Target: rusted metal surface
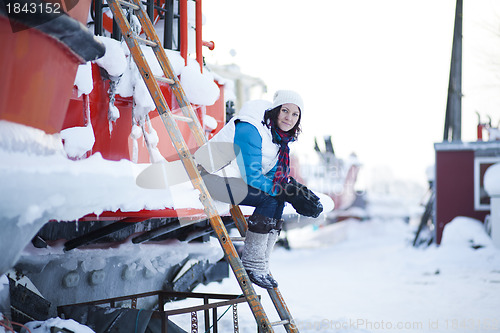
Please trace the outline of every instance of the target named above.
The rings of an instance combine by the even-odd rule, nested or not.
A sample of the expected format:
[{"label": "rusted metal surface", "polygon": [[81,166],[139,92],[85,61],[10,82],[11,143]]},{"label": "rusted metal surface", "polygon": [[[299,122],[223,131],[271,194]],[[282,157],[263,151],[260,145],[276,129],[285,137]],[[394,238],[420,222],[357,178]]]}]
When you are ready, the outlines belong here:
[{"label": "rusted metal surface", "polygon": [[[117,302],[131,301],[131,308],[135,309],[137,305],[138,299],[142,298],[155,296],[158,297],[158,310],[153,311],[152,317],[157,318],[161,318],[162,322],[162,332],[165,332],[166,323],[169,316],[185,314],[189,314],[197,318],[197,311],[204,311],[205,315],[205,330],[212,328],[216,333],[217,329],[217,308],[231,306],[233,307],[233,321],[235,320],[234,307],[238,304],[247,302],[247,298],[242,295],[226,294],[195,293],[183,292],[172,292],[159,290],[150,292],[143,293],[111,298],[81,303],[64,305],[57,308],[60,315],[65,307],[96,305],[104,305],[108,304],[112,308],[116,307]],[[195,306],[164,311],[164,303],[172,299],[184,299],[191,298],[203,300],[203,305]],[[213,310],[212,322],[212,326],[210,326],[209,310]],[[196,326],[193,321],[191,329],[200,327],[196,318]],[[219,300],[219,301],[210,303],[210,300]],[[237,327],[237,316],[235,323]]]}]

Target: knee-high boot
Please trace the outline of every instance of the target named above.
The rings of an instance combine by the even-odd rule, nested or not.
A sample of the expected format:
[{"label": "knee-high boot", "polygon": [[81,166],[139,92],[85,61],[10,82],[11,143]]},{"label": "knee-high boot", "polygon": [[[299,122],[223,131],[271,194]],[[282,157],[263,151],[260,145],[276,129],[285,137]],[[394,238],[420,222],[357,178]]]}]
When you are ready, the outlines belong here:
[{"label": "knee-high boot", "polygon": [[241,260],[251,281],[262,288],[270,289],[274,287],[269,280],[269,276],[266,258],[266,253],[268,248],[269,232],[274,229],[276,223],[274,219],[260,215],[252,215],[248,221],[249,228],[246,234],[245,242]]},{"label": "knee-high boot", "polygon": [[282,227],[283,221],[283,220],[279,219],[281,220],[276,220],[276,226],[269,233],[266,250],[265,254],[265,258],[266,270],[268,274],[267,277],[268,280],[274,288],[279,286],[276,280],[270,275],[270,271],[269,267],[270,257],[273,250],[275,244],[279,236]]}]

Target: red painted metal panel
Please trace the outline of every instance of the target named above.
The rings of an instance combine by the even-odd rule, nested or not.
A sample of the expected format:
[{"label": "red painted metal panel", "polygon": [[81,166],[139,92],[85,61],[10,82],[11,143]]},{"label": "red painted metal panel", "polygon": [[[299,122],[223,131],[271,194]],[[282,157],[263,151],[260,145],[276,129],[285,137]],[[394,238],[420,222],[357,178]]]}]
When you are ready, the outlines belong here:
[{"label": "red painted metal panel", "polygon": [[187,11],[188,9],[187,0],[179,0],[179,5],[178,3],[179,8],[180,20],[180,52],[185,61],[185,64],[187,64],[188,48],[188,24]]},{"label": "red painted metal panel", "polygon": [[28,29],[13,33],[7,17],[0,16],[0,32],[2,43],[2,50],[0,54],[0,61],[2,68],[2,79],[0,83],[0,119],[6,120],[41,129],[50,134],[56,133],[61,130],[70,98],[79,60],[61,43],[35,29]]},{"label": "red painted metal panel", "polygon": [[152,210],[144,210],[133,212],[125,212],[118,210],[114,212],[106,211],[98,215],[90,214],[85,216],[80,219],[82,221],[92,221],[99,220],[103,221],[110,220],[121,220],[125,218],[145,218],[143,219],[151,218],[174,217],[185,217],[202,218],[206,218],[205,212],[201,209],[185,208],[174,210],[175,209]]},{"label": "red painted metal panel", "polygon": [[440,245],[445,225],[453,220],[456,216],[464,216],[474,218],[483,221],[488,212],[475,211],[474,206],[474,150],[452,150],[448,151],[436,151],[436,242]]},{"label": "red painted metal panel", "polygon": [[100,73],[100,69],[97,65],[93,65],[92,68],[94,87],[90,97],[91,118],[95,136],[95,144],[91,153],[100,152],[105,159],[113,160],[130,159],[129,141],[132,125],[132,106],[133,108],[132,98],[123,98],[119,96],[115,96],[115,105],[120,111],[120,116],[115,123],[112,124],[112,131],[110,131],[108,116],[109,102],[108,89],[109,91],[109,81],[102,81]]},{"label": "red painted metal panel", "polygon": [[[91,153],[100,152],[105,159],[111,160],[132,159],[132,140],[130,136],[133,122],[132,118],[133,98],[115,95],[115,106],[120,110],[120,116],[116,122],[112,124],[112,131],[110,131],[108,116],[109,100],[109,80],[104,81],[101,76],[101,70],[96,64],[92,64],[93,89],[89,96],[91,119],[95,137],[95,143]],[[91,214],[81,220],[118,220],[128,217],[146,218],[163,217],[195,217],[200,218],[204,216],[204,211],[200,209],[183,209],[177,210],[166,209],[162,210],[143,210],[136,212],[104,212],[98,216]],[[156,110],[149,112],[151,123],[159,138],[158,148],[163,156],[169,161],[178,160],[178,155],[172,144],[161,118]],[[85,126],[85,118],[86,106],[83,98],[77,96],[77,89],[73,88],[72,96],[64,123],[64,128],[76,126]],[[223,87],[219,86],[222,92],[215,104],[206,108],[206,114],[215,118],[218,123],[217,132],[222,128],[225,122],[225,108]],[[161,89],[171,110],[175,113],[182,114],[168,84],[159,83]],[[178,122],[180,128],[187,140],[188,147],[194,150],[197,148],[196,140],[192,136],[187,123]],[[138,139],[138,163],[150,163],[149,155],[143,139]]]},{"label": "red painted metal panel", "polygon": [[200,70],[203,74],[203,60],[202,49],[203,45],[202,38],[202,0],[196,0],[196,21],[196,58],[200,66]]},{"label": "red painted metal panel", "polygon": [[66,113],[66,116],[64,120],[62,128],[64,129],[72,127],[81,126],[86,126],[85,119],[85,105],[83,100],[83,96],[78,97],[78,90],[76,86],[73,89],[71,98],[69,102],[68,109]]}]

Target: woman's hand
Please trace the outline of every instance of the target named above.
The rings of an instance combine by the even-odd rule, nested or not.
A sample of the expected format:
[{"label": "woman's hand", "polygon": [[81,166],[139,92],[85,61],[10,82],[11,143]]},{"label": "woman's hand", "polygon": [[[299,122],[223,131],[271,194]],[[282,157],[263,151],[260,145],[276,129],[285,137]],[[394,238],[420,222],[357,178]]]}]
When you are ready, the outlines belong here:
[{"label": "woman's hand", "polygon": [[318,196],[316,195],[304,185],[296,181],[293,177],[289,177],[289,181],[281,187],[279,192],[276,197],[281,200],[291,203],[294,208],[298,214],[309,217],[313,217],[315,218],[319,216],[323,210],[323,207]]}]

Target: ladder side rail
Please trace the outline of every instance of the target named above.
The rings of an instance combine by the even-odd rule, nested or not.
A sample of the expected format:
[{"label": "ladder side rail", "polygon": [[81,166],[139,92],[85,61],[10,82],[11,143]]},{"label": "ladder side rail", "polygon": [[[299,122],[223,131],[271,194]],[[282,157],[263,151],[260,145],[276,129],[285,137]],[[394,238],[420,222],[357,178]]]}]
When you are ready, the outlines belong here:
[{"label": "ladder side rail", "polygon": [[[186,95],[176,75],[166,54],[163,49],[161,43],[147,15],[142,8],[136,11],[136,15],[141,23],[143,31],[150,40],[156,43],[157,46],[153,47],[152,48],[164,73],[165,77],[173,79],[175,83],[169,86],[171,89],[184,115],[193,119],[193,122],[189,122],[188,125],[193,133],[196,141],[199,146],[203,145],[207,141],[204,134],[200,129],[202,128],[201,124],[191,104],[187,99]],[[132,0],[135,4],[139,4],[141,0]]]},{"label": "ladder side rail", "polygon": [[281,293],[277,287],[273,289],[267,289],[268,293],[276,309],[281,320],[288,322],[283,325],[287,333],[298,333],[299,331],[293,318],[287,306]]},{"label": "ladder side rail", "polygon": [[239,232],[241,236],[242,237],[246,237],[246,232],[248,228],[248,224],[242,212],[240,207],[237,205],[231,205],[230,210],[231,215]]},{"label": "ladder side rail", "polygon": [[[242,290],[247,297],[248,303],[259,327],[268,333],[274,331],[258,297],[244,269],[238,254],[214,205],[212,199],[205,186],[192,156],[170,111],[163,95],[160,90],[157,82],[144,56],[140,47],[131,30],[130,24],[125,18],[124,14],[120,5],[114,0],[108,0],[109,5],[122,32],[125,31],[124,36],[136,64],[156,105],[158,111],[183,164],[190,178],[194,188],[200,190],[200,199],[205,209],[206,213],[223,249],[227,259],[239,283]],[[145,25],[151,27],[150,21],[145,21]],[[144,15],[142,7],[138,11]],[[155,32],[152,36],[156,36]]]}]

